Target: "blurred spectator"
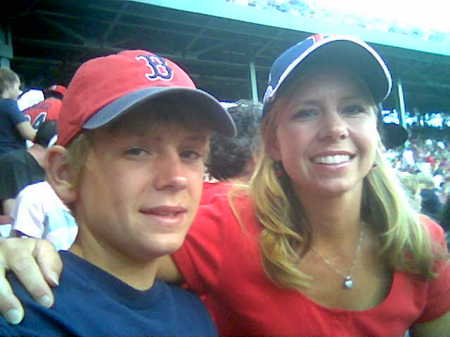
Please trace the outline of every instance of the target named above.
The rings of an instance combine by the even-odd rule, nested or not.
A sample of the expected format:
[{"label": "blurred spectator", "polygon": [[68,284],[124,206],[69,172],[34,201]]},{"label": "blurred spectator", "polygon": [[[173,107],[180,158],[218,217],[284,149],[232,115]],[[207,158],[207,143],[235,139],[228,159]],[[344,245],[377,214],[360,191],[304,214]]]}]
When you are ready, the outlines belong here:
[{"label": "blurred spectator", "polygon": [[[440,223],[444,229],[447,233],[448,235],[450,232],[450,198],[447,198],[445,205],[444,205],[441,219]],[[448,242],[449,244],[450,246],[450,242]]]},{"label": "blurred spectator", "polygon": [[430,182],[423,187],[420,192],[421,200],[421,212],[426,215],[427,215],[437,222],[441,221],[442,211],[442,205],[438,195],[438,192],[434,185],[434,183],[431,179]]},{"label": "blurred spectator", "polygon": [[43,91],[39,89],[34,89],[30,88],[25,90],[20,94],[20,95],[17,101],[18,106],[21,111],[23,111],[32,106],[44,100],[45,99]]},{"label": "blurred spectator", "polygon": [[[412,130],[412,136],[404,147],[393,149],[387,151],[387,157],[398,171],[406,189],[415,179],[415,185],[419,184],[421,192],[420,201],[422,212],[429,215],[439,222],[443,206],[447,201],[449,193],[450,179],[450,167],[449,162],[450,156],[448,140],[444,139],[435,139],[427,134],[418,134]],[[418,201],[417,195],[413,200]],[[397,163],[399,158],[401,158],[401,162]]]},{"label": "blurred spectator", "polygon": [[53,85],[48,88],[44,90],[45,100],[38,103],[25,110],[24,112],[30,119],[31,123],[34,128],[38,129],[39,125],[48,120],[58,120],[63,97],[66,90],[65,86],[59,85]]},{"label": "blurred spectator", "polygon": [[3,208],[3,214],[7,215],[11,215],[14,207],[15,199],[21,189],[28,185],[45,180],[45,172],[43,167],[47,147],[56,141],[56,121],[46,121],[38,128],[35,141],[31,147],[27,149],[11,151],[5,154],[0,157],[0,198]]},{"label": "blurred spectator", "polygon": [[262,105],[248,100],[238,100],[235,105],[228,108],[237,128],[237,136],[232,138],[223,136],[218,134],[213,135],[211,139],[210,151],[206,165],[209,177],[209,181],[205,181],[202,199],[202,203],[207,203],[216,193],[226,193],[233,184],[238,183],[247,183],[253,172],[260,146],[259,131],[259,127],[262,114]]},{"label": "blurred spectator", "polygon": [[410,201],[411,205],[416,211],[421,212],[421,205],[422,201],[421,198],[421,194],[420,194],[422,186],[420,177],[406,172],[400,172],[399,177],[403,187]]},{"label": "blurred spectator", "polygon": [[415,160],[415,156],[413,148],[411,145],[408,145],[405,149],[402,154],[402,167],[408,170],[411,168],[415,168],[415,164],[416,164]]},{"label": "blurred spectator", "polygon": [[17,99],[21,93],[20,87],[21,83],[17,74],[13,71],[7,68],[0,68],[0,155],[13,150],[24,149],[26,148],[25,140],[34,140],[36,134],[36,130],[31,125],[22,111],[19,110],[17,103]]},{"label": "blurred spectator", "polygon": [[70,211],[57,195],[51,186],[47,181],[32,184],[27,186],[18,194],[12,216],[14,220],[12,228],[13,231],[11,236],[22,236],[47,239],[54,245],[57,250],[68,250],[75,240],[78,230],[76,222]]},{"label": "blurred spectator", "polygon": [[407,141],[408,137],[408,133],[406,129],[400,125],[395,123],[382,123],[381,134],[384,146],[388,149],[393,149],[403,145]]}]

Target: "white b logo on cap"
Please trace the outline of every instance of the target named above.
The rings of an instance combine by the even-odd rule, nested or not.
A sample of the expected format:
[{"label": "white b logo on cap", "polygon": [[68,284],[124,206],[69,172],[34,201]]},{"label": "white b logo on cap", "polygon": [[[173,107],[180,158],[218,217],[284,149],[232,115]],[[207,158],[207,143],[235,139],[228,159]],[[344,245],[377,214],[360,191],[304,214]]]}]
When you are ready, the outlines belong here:
[{"label": "white b logo on cap", "polygon": [[151,73],[144,74],[150,80],[159,80],[157,79],[169,81],[173,79],[173,71],[166,62],[164,58],[157,55],[140,55],[135,57],[138,60],[145,60],[147,67],[151,69]]}]

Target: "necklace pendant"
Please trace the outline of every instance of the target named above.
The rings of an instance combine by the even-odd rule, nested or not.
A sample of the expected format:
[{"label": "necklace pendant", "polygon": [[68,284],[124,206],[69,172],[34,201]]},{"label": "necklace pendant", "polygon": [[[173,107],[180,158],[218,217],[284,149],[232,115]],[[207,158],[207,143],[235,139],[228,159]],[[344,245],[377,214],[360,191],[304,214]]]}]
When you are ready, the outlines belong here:
[{"label": "necklace pendant", "polygon": [[353,281],[351,276],[349,275],[344,278],[343,287],[346,289],[351,289],[353,286]]}]

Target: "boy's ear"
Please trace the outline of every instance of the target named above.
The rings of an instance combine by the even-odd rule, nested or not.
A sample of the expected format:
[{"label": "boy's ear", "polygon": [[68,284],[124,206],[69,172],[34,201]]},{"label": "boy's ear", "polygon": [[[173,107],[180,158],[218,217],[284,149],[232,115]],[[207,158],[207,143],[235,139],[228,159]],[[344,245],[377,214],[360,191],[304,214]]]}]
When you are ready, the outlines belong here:
[{"label": "boy's ear", "polygon": [[47,179],[61,200],[67,204],[76,200],[76,190],[71,180],[72,176],[71,168],[67,161],[68,154],[66,149],[63,147],[58,145],[52,147],[47,150],[46,159],[46,169]]}]

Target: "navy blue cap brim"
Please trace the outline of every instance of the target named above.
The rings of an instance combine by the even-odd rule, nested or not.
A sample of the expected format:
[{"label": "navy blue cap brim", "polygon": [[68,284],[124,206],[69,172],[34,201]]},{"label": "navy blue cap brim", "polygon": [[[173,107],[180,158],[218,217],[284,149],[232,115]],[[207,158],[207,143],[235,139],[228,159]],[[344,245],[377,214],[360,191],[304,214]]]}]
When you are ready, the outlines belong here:
[{"label": "navy blue cap brim", "polygon": [[207,116],[212,123],[213,130],[226,136],[235,136],[237,132],[235,125],[231,116],[213,96],[201,90],[182,87],[152,87],[135,91],[121,97],[110,103],[98,111],[83,125],[83,129],[91,130],[102,127],[131,109],[139,105],[148,103],[153,100],[158,98],[173,97],[180,100],[185,105],[191,104],[195,106],[196,110],[204,116]]}]

